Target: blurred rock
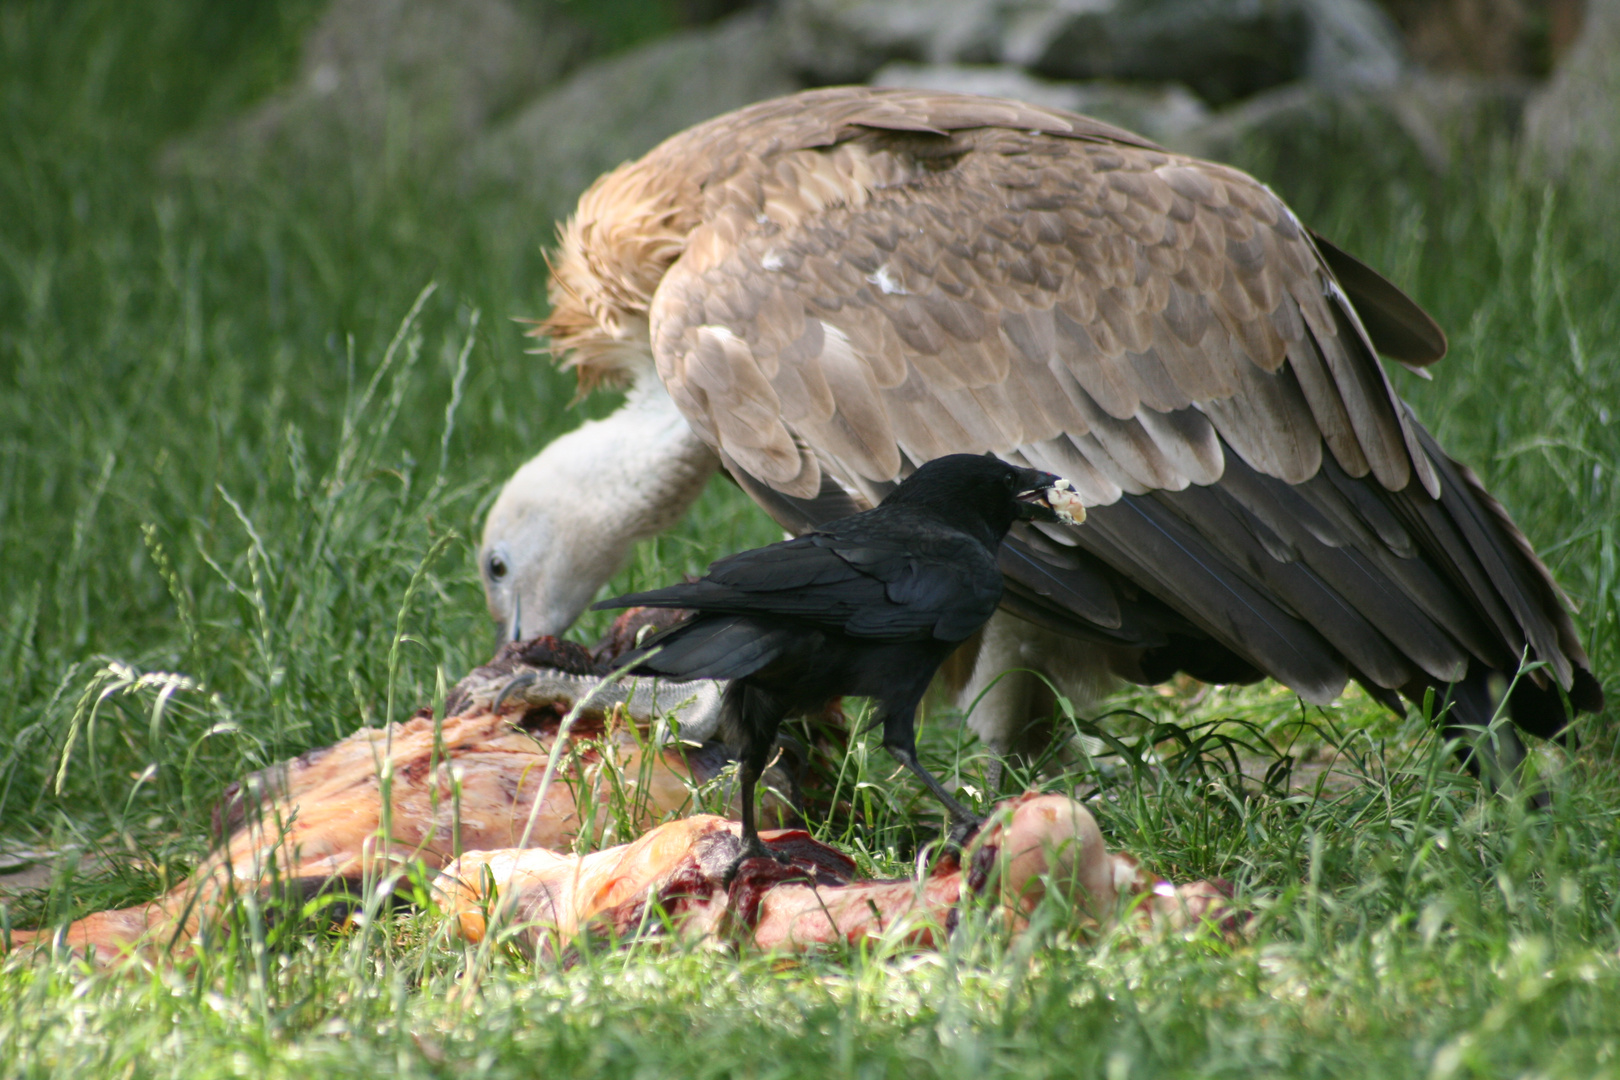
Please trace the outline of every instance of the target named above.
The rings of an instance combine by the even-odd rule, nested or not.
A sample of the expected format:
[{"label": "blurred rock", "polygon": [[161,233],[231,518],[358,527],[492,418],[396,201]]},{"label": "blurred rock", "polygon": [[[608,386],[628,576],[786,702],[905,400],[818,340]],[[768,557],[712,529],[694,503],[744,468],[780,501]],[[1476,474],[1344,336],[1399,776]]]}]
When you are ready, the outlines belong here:
[{"label": "blurred rock", "polygon": [[1007,38],[1005,57],[1046,76],[1078,79],[1105,78],[1184,82],[1211,104],[1223,104],[1302,76],[1311,32],[1303,5],[1291,3],[1223,2],[1216,0],[1114,0],[1110,3],[1078,8],[1054,4],[1019,18]]},{"label": "blurred rock", "polygon": [[1359,154],[1382,158],[1391,171],[1419,163],[1438,173],[1447,170],[1462,149],[1476,147],[1496,133],[1515,130],[1529,87],[1527,81],[1410,74],[1395,86],[1336,88],[1300,79],[1211,112],[1196,95],[1177,84],[1124,84],[1101,81],[1072,82],[1041,80],[1011,65],[934,65],[893,62],[878,70],[872,84],[989,94],[1082,113],[1142,134],[1170,148],[1201,157],[1265,165],[1268,173],[1311,165],[1333,154]]},{"label": "blurred rock", "polygon": [[231,123],[174,147],[167,157],[170,166],[187,166],[204,171],[249,174],[271,159],[284,169],[316,171],[353,165],[432,166],[455,154],[497,117],[566,73],[588,52],[588,32],[554,5],[518,4],[510,0],[333,0],[305,43],[299,76],[291,85]]},{"label": "blurred rock", "polygon": [[1366,0],[1301,0],[1309,31],[1303,71],[1304,78],[1320,86],[1341,89],[1390,88],[1400,80],[1408,65],[1400,31],[1384,11]]},{"label": "blurred rock", "polygon": [[933,65],[896,62],[884,66],[871,78],[872,85],[974,93],[1009,98],[1085,114],[1168,144],[1187,139],[1211,121],[1211,112],[1192,91],[1178,84],[1134,85],[1103,81],[1061,82],[1038,79],[1011,65]]},{"label": "blurred rock", "polygon": [[1412,59],[1427,71],[1527,78],[1545,78],[1578,37],[1584,0],[1380,0],[1401,30]]},{"label": "blurred rock", "polygon": [[1007,18],[998,0],[780,0],[779,7],[785,33],[786,52],[794,66],[813,84],[865,83],[883,64],[896,60],[934,64],[953,63],[995,63],[1004,59],[1001,44]]},{"label": "blurred rock", "polygon": [[1526,111],[1524,161],[1527,171],[1553,178],[1583,178],[1598,185],[1611,182],[1620,163],[1620,0],[1589,0],[1581,35],[1546,86],[1536,94]]},{"label": "blurred rock", "polygon": [[1008,63],[1049,78],[1142,80],[1185,83],[1211,104],[1226,103],[1301,77],[1328,85],[1391,85],[1405,64],[1399,33],[1388,17],[1367,0],[943,0],[782,0],[789,54],[808,81],[819,83],[861,81],[894,60],[933,63]]},{"label": "blurred rock", "polygon": [[642,154],[672,133],[742,105],[801,89],[784,59],[779,35],[766,12],[745,12],[705,29],[683,32],[592,64],[532,102],[478,145],[463,175],[466,183],[485,191],[494,190],[525,202],[542,216],[564,214],[584,188],[602,172]]},{"label": "blurred rock", "polygon": [[[821,84],[855,81],[1006,96],[1094,115],[1177,149],[1281,173],[1318,167],[1333,154],[1347,153],[1405,168],[1416,158],[1439,170],[1481,131],[1513,127],[1524,94],[1523,83],[1421,76],[1407,67],[1396,26],[1369,0],[779,0],[597,60],[579,0],[333,0],[305,45],[299,77],[239,119],[174,147],[168,162],[219,175],[303,180],[396,178],[461,200],[476,195],[489,228],[542,237],[595,177],[681,129],[750,102]],[[1578,120],[1570,104],[1562,129],[1548,121],[1547,146],[1570,144]],[[684,0],[716,12],[748,0]],[[1521,2],[1517,0],[1445,0],[1451,4]],[[1588,137],[1613,144],[1608,127]],[[1620,0],[1593,0],[1611,10]]]},{"label": "blurred rock", "polygon": [[1456,160],[1476,155],[1496,136],[1516,130],[1531,84],[1521,80],[1411,74],[1395,86],[1346,92],[1304,82],[1274,89],[1217,113],[1208,124],[1189,130],[1184,137],[1164,140],[1173,148],[1194,155],[1243,164],[1287,185],[1288,175],[1308,173],[1324,161],[1356,160],[1359,166],[1391,175],[1424,166],[1435,172],[1446,172]]},{"label": "blurred rock", "polygon": [[1039,79],[1012,65],[927,64],[897,61],[885,65],[870,77],[870,85],[937,91],[951,91],[1006,98],[1057,109],[1084,112],[1084,84]]}]

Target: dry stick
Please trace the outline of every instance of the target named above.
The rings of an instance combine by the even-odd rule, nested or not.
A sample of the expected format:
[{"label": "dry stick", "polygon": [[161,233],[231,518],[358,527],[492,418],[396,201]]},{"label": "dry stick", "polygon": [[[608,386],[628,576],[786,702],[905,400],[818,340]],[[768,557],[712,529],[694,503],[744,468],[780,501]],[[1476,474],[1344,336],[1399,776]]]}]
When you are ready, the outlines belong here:
[{"label": "dry stick", "polygon": [[426,302],[437,289],[437,282],[431,282],[421,290],[386,348],[383,359],[373,374],[357,403],[350,402],[352,409],[346,407],[339,442],[339,455],[332,472],[333,477],[341,479],[356,458],[357,419],[369,406],[385,374],[390,370],[400,347],[406,340]]},{"label": "dry stick", "polygon": [[462,399],[470,354],[475,342],[481,314],[479,309],[474,309],[471,314],[466,337],[459,353],[451,383],[450,397],[445,410],[445,419],[440,445],[439,473],[435,485],[443,485],[447,469],[449,448],[455,424],[455,416]]},{"label": "dry stick", "polygon": [[[377,840],[393,866],[408,863],[430,839],[431,832],[423,838],[416,851],[404,857],[395,856],[390,849],[392,817],[392,727],[397,675],[408,612],[429,568],[458,536],[452,529],[433,544],[412,575],[396,617],[396,626],[390,647],[386,687],[386,702],[383,720],[384,743],[380,761],[374,743],[371,748],[379,782],[380,812]],[[391,367],[401,345],[405,342],[428,298],[436,291],[437,283],[431,282],[423,288],[402,321],[357,405],[346,409],[338,461],[331,475],[339,480],[355,459],[355,418],[366,411],[385,374]],[[384,879],[375,859],[365,859],[362,845],[362,892],[364,921],[352,954],[355,965],[359,964],[359,948],[364,944],[384,897],[381,885]],[[470,335],[460,354],[463,370],[472,339]],[[453,423],[454,399],[447,413],[447,424]]]},{"label": "dry stick", "polygon": [[[520,851],[527,848],[541,809],[557,771],[561,750],[576,719],[602,689],[626,675],[632,667],[656,654],[658,649],[646,656],[638,657],[605,675],[591,691],[579,697],[561,720],[551,748],[547,755],[547,763],[517,847]],[[471,996],[478,988],[489,961],[498,925],[508,915],[513,893],[498,894],[486,918],[485,930],[466,980],[458,989],[456,996]]]},{"label": "dry stick", "polygon": [[[378,864],[383,858],[393,867],[407,865],[432,838],[432,829],[426,832],[414,851],[404,855],[394,853],[391,848],[393,765],[392,748],[395,689],[408,613],[428,571],[458,535],[453,529],[440,537],[423,557],[409,582],[396,617],[396,627],[389,653],[386,702],[383,720],[383,748],[379,757],[374,740],[371,744],[374,766],[378,780],[380,805],[378,832],[362,843],[362,874],[361,895],[363,903],[361,931],[354,940],[351,956],[357,973],[361,948],[369,937],[378,910],[398,878],[397,871],[386,876]],[[365,844],[374,840],[383,855],[365,859]]]}]

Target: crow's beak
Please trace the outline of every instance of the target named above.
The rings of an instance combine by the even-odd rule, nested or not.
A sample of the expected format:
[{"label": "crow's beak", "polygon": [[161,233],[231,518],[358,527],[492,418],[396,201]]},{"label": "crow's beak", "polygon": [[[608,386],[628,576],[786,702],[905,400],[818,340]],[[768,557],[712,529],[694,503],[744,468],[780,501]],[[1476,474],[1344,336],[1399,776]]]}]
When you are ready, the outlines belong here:
[{"label": "crow's beak", "polygon": [[1025,520],[1079,524],[1085,520],[1085,509],[1071,483],[1065,479],[1050,473],[1035,473],[1038,484],[1015,495],[1020,519]]}]

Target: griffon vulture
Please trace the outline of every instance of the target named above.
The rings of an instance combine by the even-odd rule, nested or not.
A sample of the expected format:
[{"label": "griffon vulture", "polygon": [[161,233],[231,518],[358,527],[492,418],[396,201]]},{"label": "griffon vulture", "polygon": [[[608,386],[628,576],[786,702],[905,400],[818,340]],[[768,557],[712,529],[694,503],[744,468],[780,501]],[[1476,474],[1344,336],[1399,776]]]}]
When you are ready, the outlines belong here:
[{"label": "griffon vulture", "polygon": [[[493,615],[513,638],[566,629],[639,540],[678,521],[718,464],[790,533],[874,505],[919,463],[953,452],[987,452],[1072,479],[1090,513],[1085,525],[1021,524],[1000,552],[1008,589],[964,696],[970,698],[1005,666],[1039,666],[1072,685],[1107,673],[1150,684],[1181,670],[1215,683],[1274,677],[1314,704],[1332,701],[1352,678],[1392,710],[1432,689],[1452,703],[1449,725],[1485,725],[1523,658],[1545,664],[1516,683],[1508,709],[1518,728],[1548,738],[1603,700],[1556,585],[1515,524],[1469,469],[1449,458],[1396,395],[1374,350],[1418,368],[1444,355],[1441,330],[1394,286],[1306,229],[1268,188],[1235,169],[1171,153],[1127,131],[1054,109],[965,95],[856,87],[817,90],[753,105],[687,130],[596,181],[560,230],[543,333],[587,386],[629,385],[624,408],[555,441],[511,479],[489,514],[480,561]],[[1004,691],[969,718],[995,749],[1008,749],[1024,719],[1018,691]],[[1511,727],[1502,728],[1486,765],[1511,770],[1525,751]]]}]

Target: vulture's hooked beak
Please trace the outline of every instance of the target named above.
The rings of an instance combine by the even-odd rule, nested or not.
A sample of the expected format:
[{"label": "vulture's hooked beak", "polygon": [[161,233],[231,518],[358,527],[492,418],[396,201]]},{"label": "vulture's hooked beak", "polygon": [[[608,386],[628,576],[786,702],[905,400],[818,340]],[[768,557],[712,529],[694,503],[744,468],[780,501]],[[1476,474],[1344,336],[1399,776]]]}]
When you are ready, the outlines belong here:
[{"label": "vulture's hooked beak", "polygon": [[1081,524],[1086,518],[1085,508],[1070,481],[1050,473],[1037,473],[1039,485],[1016,494],[1020,519],[1071,524]]},{"label": "vulture's hooked beak", "polygon": [[506,631],[506,640],[513,642],[522,641],[521,594],[514,592],[512,617]]}]

